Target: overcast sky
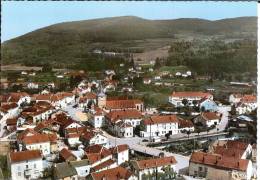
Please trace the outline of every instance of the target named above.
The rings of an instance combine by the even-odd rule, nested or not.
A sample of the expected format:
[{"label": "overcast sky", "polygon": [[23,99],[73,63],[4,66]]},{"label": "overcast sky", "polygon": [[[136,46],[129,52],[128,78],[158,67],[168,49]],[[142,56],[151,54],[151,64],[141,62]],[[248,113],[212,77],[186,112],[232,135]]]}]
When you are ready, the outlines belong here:
[{"label": "overcast sky", "polygon": [[66,1],[12,1],[6,1],[2,3],[1,42],[14,38],[40,28],[50,25],[62,22],[82,20],[98,18],[130,15],[137,16],[148,19],[165,19],[188,18],[201,18],[210,20],[214,20],[244,16],[257,16],[257,2],[208,2],[204,1],[198,2],[153,2],[149,2],[145,1],[141,2],[132,1],[126,2],[121,1],[115,2],[99,2],[77,1],[72,2]]}]

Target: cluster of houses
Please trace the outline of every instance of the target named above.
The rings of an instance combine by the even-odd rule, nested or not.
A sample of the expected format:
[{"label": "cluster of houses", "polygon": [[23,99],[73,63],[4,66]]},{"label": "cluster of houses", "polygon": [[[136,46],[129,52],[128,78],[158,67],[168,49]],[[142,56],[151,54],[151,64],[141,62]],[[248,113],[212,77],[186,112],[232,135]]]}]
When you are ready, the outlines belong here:
[{"label": "cluster of houses", "polygon": [[[154,172],[163,173],[170,171],[175,172],[176,160],[173,156],[169,157],[164,156],[142,160],[131,161],[131,166],[126,165],[130,160],[130,153],[128,145],[122,144],[112,146],[109,137],[105,134],[108,132],[115,136],[122,138],[130,138],[135,136],[138,128],[140,137],[145,138],[163,137],[185,132],[191,132],[195,130],[194,123],[200,123],[207,127],[211,127],[220,123],[222,115],[218,111],[218,106],[213,100],[213,94],[202,92],[173,92],[169,97],[169,102],[176,107],[189,106],[198,106],[201,111],[193,121],[184,119],[174,114],[150,114],[141,99],[131,99],[119,97],[108,97],[106,93],[116,82],[111,79],[115,71],[105,71],[107,78],[104,84],[83,81],[71,92],[28,94],[23,92],[11,93],[0,96],[1,101],[0,114],[1,118],[0,129],[0,137],[15,136],[15,142],[8,156],[8,165],[11,170],[12,179],[35,179],[45,176],[50,173],[57,179],[91,179],[95,180],[114,179],[122,179],[137,180]],[[208,152],[195,152],[191,155],[189,171],[190,176],[199,176],[211,179],[214,174],[213,170],[219,173],[221,177],[251,177],[252,163],[247,159],[252,153],[252,147],[229,141],[221,145],[216,145]],[[235,105],[238,115],[256,109],[256,98],[252,95],[230,95],[230,104]],[[86,114],[87,122],[73,118],[66,108],[73,108]],[[100,90],[93,92],[93,85]],[[106,83],[111,86],[102,88]],[[242,105],[248,108],[240,109]]]},{"label": "cluster of houses", "polygon": [[249,113],[253,111],[257,108],[257,99],[256,95],[246,94],[231,94],[229,97],[229,101],[231,105],[235,106],[236,112],[238,114],[242,114]]},{"label": "cluster of houses", "polygon": [[[8,132],[16,134],[15,141],[8,156],[8,166],[10,167],[12,179],[37,179],[45,176],[50,172],[55,179],[122,179],[127,179],[136,180],[144,175],[149,173],[151,169],[158,168],[159,171],[163,171],[163,167],[170,166],[174,173],[175,167],[176,161],[174,157],[159,157],[156,159],[147,159],[145,162],[137,160],[132,163],[143,165],[132,166],[136,168],[122,166],[124,163],[129,161],[129,149],[128,145],[124,144],[112,146],[108,139],[100,129],[106,124],[118,137],[133,137],[133,128],[140,125],[143,117],[144,105],[142,101],[135,99],[107,98],[105,93],[102,91],[96,95],[88,93],[76,99],[74,93],[63,92],[54,94],[38,94],[30,95],[26,93],[11,93],[1,96],[1,121]],[[89,124],[85,124],[81,121],[77,121],[71,118],[64,108],[77,103],[82,104],[78,107],[84,107],[90,105],[88,109],[89,119]]]},{"label": "cluster of houses", "polygon": [[252,161],[250,160],[252,156],[255,156],[256,151],[255,144],[253,145],[244,142],[231,140],[223,141],[225,140],[217,140],[208,147],[208,152],[204,152],[200,151],[197,152],[193,152],[190,158],[189,165],[189,175],[191,176],[209,179],[214,179],[218,180],[227,179],[251,179],[253,170]]}]

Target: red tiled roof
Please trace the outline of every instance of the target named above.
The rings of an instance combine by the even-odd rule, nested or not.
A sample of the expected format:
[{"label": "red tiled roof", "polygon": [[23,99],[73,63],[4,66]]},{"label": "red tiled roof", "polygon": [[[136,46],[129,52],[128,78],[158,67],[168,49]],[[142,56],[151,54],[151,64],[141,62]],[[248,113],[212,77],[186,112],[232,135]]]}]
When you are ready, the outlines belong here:
[{"label": "red tiled roof", "polygon": [[20,92],[16,93],[10,93],[9,96],[8,94],[6,99],[7,101],[5,102],[16,102],[17,103],[22,97],[29,96],[26,92]]},{"label": "red tiled roof", "polygon": [[115,147],[110,148],[110,151],[114,154],[122,152],[128,150],[129,148],[127,144],[121,144],[123,145],[119,145]]},{"label": "red tiled roof", "polygon": [[81,134],[87,131],[93,130],[92,129],[92,128],[85,126],[82,127],[71,128],[67,128],[66,130],[66,133],[69,134]]},{"label": "red tiled roof", "polygon": [[92,131],[86,131],[88,132],[84,132],[81,136],[82,138],[88,141],[92,139],[95,135],[96,134]]},{"label": "red tiled roof", "polygon": [[64,148],[59,152],[61,153],[59,153],[61,157],[65,160],[69,160],[67,159],[72,158],[75,160],[77,159],[77,157],[67,149],[65,148]]},{"label": "red tiled roof", "polygon": [[93,166],[94,171],[97,171],[102,169],[106,167],[108,167],[113,164],[115,163],[115,161],[111,159],[110,159],[106,161],[105,161],[94,167]]},{"label": "red tiled roof", "polygon": [[202,112],[201,114],[202,118],[206,120],[207,121],[213,120],[220,119],[220,117],[217,113],[213,112]]},{"label": "red tiled roof", "polygon": [[94,146],[90,146],[85,149],[86,154],[88,161],[89,159],[90,164],[93,164],[98,161],[110,155],[112,155],[110,150],[109,150],[102,146],[98,145],[92,145]]},{"label": "red tiled roof", "polygon": [[73,96],[73,93],[67,92],[58,92],[60,93],[52,94],[37,94],[32,96],[34,96],[36,100],[41,101],[49,101],[53,102],[61,100],[65,98],[65,97],[69,97]]},{"label": "red tiled roof", "polygon": [[227,140],[226,147],[228,148],[232,148],[237,149],[246,150],[246,148],[247,148],[249,144],[247,143],[236,140],[229,140],[228,142]]},{"label": "red tiled roof", "polygon": [[105,114],[104,113],[104,112],[101,108],[97,107],[94,107],[94,111],[95,111],[94,115],[98,115],[97,116]]},{"label": "red tiled roof", "polygon": [[185,91],[187,92],[174,92],[170,95],[173,97],[185,98],[194,97],[198,97],[202,98],[211,96],[213,95],[209,93],[199,92],[191,92]]},{"label": "red tiled roof", "polygon": [[43,113],[52,109],[53,109],[55,108],[49,105],[50,106],[42,106],[34,105],[34,106],[26,108],[21,112],[22,115],[27,116],[35,116]]},{"label": "red tiled roof", "polygon": [[241,98],[240,102],[245,103],[256,103],[257,99],[258,98],[254,95],[245,95]]},{"label": "red tiled roof", "polygon": [[97,95],[95,93],[90,92],[88,93],[87,93],[83,96],[89,99],[96,99]]},{"label": "red tiled roof", "polygon": [[233,157],[237,159],[241,159],[242,154],[243,156],[244,150],[231,148],[227,148],[223,146],[216,146],[214,149],[214,153],[217,154],[224,156],[231,157]]},{"label": "red tiled roof", "polygon": [[131,99],[129,100],[107,100],[106,103],[106,108],[109,109],[120,109],[135,108],[136,106],[136,104],[140,104],[144,103],[140,100],[136,99]]},{"label": "red tiled roof", "polygon": [[17,123],[18,117],[14,118],[10,118],[6,120],[7,127],[8,126],[14,126],[15,125],[16,127]]},{"label": "red tiled roof", "polygon": [[121,128],[128,128],[133,127],[129,122],[119,121],[120,122],[116,122],[115,125]]},{"label": "red tiled roof", "polygon": [[133,161],[135,162],[137,166],[136,168],[138,168],[140,170],[152,168],[163,166],[172,165],[177,163],[177,162],[174,156],[170,156],[172,157],[164,157],[152,159],[141,160],[139,161]]},{"label": "red tiled roof", "polygon": [[212,154],[201,152],[193,152],[190,159],[190,162],[202,164],[212,166],[216,168],[223,169],[234,169],[242,171],[246,171],[248,166],[249,160],[243,159],[238,159],[231,157],[227,157],[216,154]]},{"label": "red tiled roof", "polygon": [[28,151],[12,152],[10,154],[10,158],[12,163],[17,162],[25,161],[27,160],[31,160],[35,159],[42,158],[40,150],[28,150]]},{"label": "red tiled roof", "polygon": [[147,125],[153,124],[168,123],[178,123],[178,117],[175,115],[156,115],[149,117],[150,118],[144,120],[144,124]]},{"label": "red tiled roof", "polygon": [[85,150],[85,152],[88,153],[100,153],[103,147],[101,145],[97,144],[94,145],[90,146],[88,146]]},{"label": "red tiled roof", "polygon": [[189,120],[179,119],[179,127],[182,128],[190,127],[194,127],[194,126],[191,120]]},{"label": "red tiled roof", "polygon": [[106,116],[111,123],[115,123],[117,120],[122,119],[120,120],[135,118],[141,118],[142,116],[142,115],[139,111],[135,110],[122,110],[118,111],[112,111],[107,114],[106,115]]},{"label": "red tiled roof", "polygon": [[112,180],[125,179],[125,180],[129,178],[132,174],[130,171],[122,167],[118,166],[118,167],[106,170],[99,172],[97,172],[91,173],[91,176],[93,180],[104,180],[102,179]]},{"label": "red tiled roof", "polygon": [[0,110],[3,112],[8,112],[8,110],[13,109],[19,106],[15,103],[7,103],[9,104],[5,104],[1,105]]},{"label": "red tiled roof", "polygon": [[28,134],[35,135],[41,134],[37,132],[33,129],[28,128],[26,129],[19,134],[17,135],[17,139],[20,140],[24,139],[26,137],[30,135]]},{"label": "red tiled roof", "polygon": [[54,121],[52,120],[54,119],[47,119],[49,120],[45,120],[41,122],[38,124],[37,125],[34,129],[34,130],[38,132],[46,128],[51,129],[52,129]]},{"label": "red tiled roof", "polygon": [[55,142],[57,137],[55,134],[50,134],[52,135],[46,134],[35,134],[37,135],[27,136],[22,139],[22,143],[23,142],[26,144],[33,144],[37,143],[50,142]]}]

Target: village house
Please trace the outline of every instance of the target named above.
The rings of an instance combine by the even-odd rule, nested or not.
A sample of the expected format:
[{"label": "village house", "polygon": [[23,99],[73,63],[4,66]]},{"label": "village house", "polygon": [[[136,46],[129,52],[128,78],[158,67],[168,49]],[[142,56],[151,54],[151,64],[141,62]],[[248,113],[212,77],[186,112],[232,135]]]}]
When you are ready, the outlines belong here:
[{"label": "village house", "polygon": [[24,92],[20,92],[14,93],[15,92],[11,93],[10,93],[6,95],[2,95],[1,98],[1,102],[4,103],[15,103],[19,106],[24,103],[29,104],[31,100],[31,98],[28,93]]},{"label": "village house", "polygon": [[39,123],[34,127],[34,131],[39,132],[37,133],[50,134],[57,134],[58,136],[60,135],[56,133],[59,133],[59,126],[56,124],[55,123],[53,119],[49,119],[44,121],[43,121]]},{"label": "village house", "polygon": [[228,179],[251,179],[252,173],[252,163],[250,160],[244,159],[240,159],[235,157],[229,156],[224,156],[219,154],[215,154],[202,152],[193,152],[190,159],[189,166],[189,174],[190,176],[199,177],[203,177],[207,179],[217,180]]},{"label": "village house", "polygon": [[126,122],[130,124],[134,127],[136,127],[138,124],[139,126],[142,119],[142,113],[134,109],[132,110],[124,110],[112,111],[110,112],[105,115],[107,123],[110,124],[112,124],[118,121],[122,121]]},{"label": "village house", "polygon": [[134,131],[133,133],[134,128],[133,127],[130,123],[122,121],[120,121],[116,122],[113,126],[110,126],[110,130],[111,128],[113,132],[117,137],[123,137],[127,138],[128,137],[133,137],[134,135]]},{"label": "village house", "polygon": [[8,164],[10,168],[11,172],[11,178],[14,179],[20,180],[33,179],[37,179],[41,177],[44,169],[43,168],[43,164],[41,152],[38,150],[29,150],[27,151],[15,152],[11,152],[9,156],[8,157]]},{"label": "village house", "polygon": [[15,118],[8,118],[6,121],[7,130],[11,132],[15,131],[17,128],[17,123],[18,117],[13,117]]},{"label": "village house", "polygon": [[110,180],[122,179],[125,180],[137,180],[137,177],[133,175],[134,174],[125,168],[119,166],[111,169],[110,169],[99,172],[95,172],[91,173],[92,174],[87,177],[87,180],[105,180],[103,179]]},{"label": "village house", "polygon": [[85,146],[98,145],[105,146],[103,147],[109,148],[109,142],[108,138],[104,136],[101,132],[87,131],[83,133],[80,138],[80,142],[81,140]]},{"label": "village house", "polygon": [[113,159],[113,155],[111,151],[108,149],[102,146],[95,144],[97,145],[88,146],[85,150],[85,155],[88,160],[89,160],[91,167],[94,171],[94,172],[98,172],[104,170],[112,168],[117,167],[117,162]]},{"label": "village house", "polygon": [[85,179],[85,178],[90,172],[90,167],[91,167],[88,160],[86,159],[82,159],[84,160],[75,161],[71,161],[69,162],[72,167],[77,171],[77,176],[78,174],[79,179]]},{"label": "village house", "polygon": [[101,109],[98,107],[93,107],[95,108],[91,109],[88,115],[89,115],[89,121],[94,128],[100,128],[104,126],[105,122],[105,112]]},{"label": "village house", "polygon": [[63,148],[59,153],[59,158],[64,161],[76,161],[77,159],[77,157],[69,150],[65,148]]},{"label": "village house", "polygon": [[97,103],[97,95],[94,93],[90,92],[88,93],[87,93],[83,96],[79,98],[79,107],[84,108],[91,108],[89,107],[93,104],[96,105]]},{"label": "village house", "polygon": [[193,124],[191,120],[186,120],[179,118],[178,125],[179,134],[180,133],[189,132],[187,131],[192,132],[195,130],[193,129],[195,129]]},{"label": "village house", "polygon": [[137,99],[114,99],[116,100],[110,99],[112,100],[107,99],[105,104],[104,109],[106,112],[117,110],[133,110],[135,109],[141,112],[144,111],[144,105],[142,101]]},{"label": "village house", "polygon": [[69,162],[64,162],[60,163],[56,163],[54,166],[54,168],[53,175],[56,180],[78,180],[78,175],[76,169],[72,166],[71,166]]},{"label": "village house", "polygon": [[169,102],[175,106],[177,107],[184,106],[183,101],[185,98],[187,101],[187,106],[194,106],[194,101],[198,101],[197,102],[204,98],[206,98],[212,100],[213,100],[213,95],[209,94],[211,93],[197,92],[173,92],[169,97]]},{"label": "village house", "polygon": [[109,127],[113,133],[120,137],[133,137],[133,130],[138,124],[139,126],[142,119],[142,115],[139,111],[135,110],[119,110],[117,111],[112,111],[106,114],[106,121],[109,126]]},{"label": "village house", "polygon": [[236,106],[236,110],[237,114],[242,114],[249,113],[256,109],[257,107],[257,97],[254,95],[244,95],[240,100],[238,104]]},{"label": "village house", "polygon": [[27,84],[27,88],[30,89],[38,89],[39,88],[39,84],[35,82],[30,82]]},{"label": "village house", "polygon": [[18,105],[15,103],[10,103],[2,104],[1,102],[0,111],[0,115],[2,116],[1,120],[13,118],[17,116],[18,116],[19,112],[20,112],[19,109]]},{"label": "village house", "polygon": [[63,92],[59,92],[61,93],[51,94],[38,94],[34,95],[36,102],[45,101],[50,103],[57,108],[60,108],[65,107],[70,104],[74,101],[75,101],[75,95],[73,93]]},{"label": "village house", "polygon": [[178,129],[178,119],[176,115],[154,115],[144,120],[145,129],[144,131],[140,131],[141,137],[149,137],[164,136],[167,134],[172,135],[177,134],[179,130]]},{"label": "village house", "polygon": [[213,126],[214,124],[215,126],[219,124],[221,120],[221,114],[216,112],[201,112],[201,114],[194,119],[194,122],[197,123],[202,123],[202,125],[209,127]]},{"label": "village house", "polygon": [[55,109],[51,105],[47,104],[44,104],[40,103],[43,105],[37,104],[35,105],[30,107],[24,108],[21,113],[22,116],[27,117],[31,117],[32,119],[34,124],[35,124],[41,121],[46,120],[47,120],[54,111]]},{"label": "village house", "polygon": [[151,78],[143,78],[143,83],[147,85],[151,84],[152,81]]},{"label": "village house", "polygon": [[[81,140],[80,142],[80,137],[84,132],[88,131],[86,126],[81,126],[83,127],[69,128],[65,129],[65,136],[66,140],[70,147],[76,147],[82,144]],[[89,131],[91,130],[90,128]]]},{"label": "village house", "polygon": [[234,158],[241,159],[247,159],[251,157],[252,153],[252,147],[250,144],[236,140],[218,140],[214,142],[209,146],[209,152],[222,155],[223,156],[236,157]]},{"label": "village house", "polygon": [[25,149],[30,150],[40,150],[43,155],[46,156],[50,155],[53,152],[57,150],[57,141],[56,143],[57,138],[56,134],[42,134],[38,133],[31,129],[27,129],[20,134],[19,134],[17,138],[17,142],[19,146],[19,150],[21,151]]},{"label": "village house", "polygon": [[208,179],[214,179],[218,180],[223,179],[250,179],[252,175],[252,161],[248,160],[251,156],[252,152],[252,147],[250,144],[236,140],[235,141],[231,140],[218,140],[210,144],[209,148],[208,153],[200,152],[193,153],[190,160],[189,173],[194,176],[206,177]]},{"label": "village house", "polygon": [[129,161],[129,149],[128,145],[124,144],[120,145],[118,145],[114,147],[110,148],[110,150],[114,156],[114,157],[117,161],[117,165],[120,165],[125,162]]},{"label": "village house", "polygon": [[215,101],[214,101],[211,99],[205,98],[207,99],[203,99],[199,102],[199,106],[201,111],[205,111],[216,112],[218,110],[218,106]]},{"label": "village house", "polygon": [[[165,174],[167,170],[166,170],[168,167],[168,172],[172,172],[172,177],[175,175],[173,175],[176,170],[176,167],[175,167],[177,163],[176,159],[172,156],[168,157],[163,157],[148,159],[144,160],[134,161],[132,162],[134,169],[134,173],[138,178],[139,179],[144,179],[145,174],[146,175],[152,174],[155,176],[157,175],[155,174],[161,173]],[[156,177],[155,178],[156,180]]]}]

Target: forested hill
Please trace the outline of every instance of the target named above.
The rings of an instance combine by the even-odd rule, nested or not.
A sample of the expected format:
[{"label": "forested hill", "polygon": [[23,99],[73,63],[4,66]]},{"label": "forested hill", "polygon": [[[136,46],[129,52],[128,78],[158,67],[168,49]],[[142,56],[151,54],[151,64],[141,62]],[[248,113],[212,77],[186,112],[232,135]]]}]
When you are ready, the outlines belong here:
[{"label": "forested hill", "polygon": [[52,62],[56,62],[56,64],[63,64],[67,62],[76,62],[87,56],[86,53],[93,43],[116,42],[147,39],[166,38],[175,38],[175,36],[179,34],[200,35],[223,35],[228,37],[239,38],[245,36],[251,36],[256,37],[257,31],[257,17],[243,17],[213,21],[198,19],[190,19],[162,20],[148,20],[137,17],[129,16],[125,16],[123,17],[117,17],[80,21],[60,23],[37,30],[16,38],[2,43],[2,64],[33,62],[37,63]]}]

